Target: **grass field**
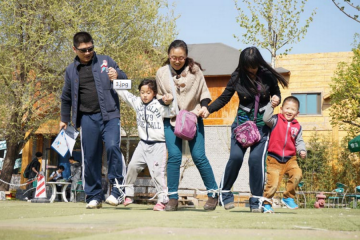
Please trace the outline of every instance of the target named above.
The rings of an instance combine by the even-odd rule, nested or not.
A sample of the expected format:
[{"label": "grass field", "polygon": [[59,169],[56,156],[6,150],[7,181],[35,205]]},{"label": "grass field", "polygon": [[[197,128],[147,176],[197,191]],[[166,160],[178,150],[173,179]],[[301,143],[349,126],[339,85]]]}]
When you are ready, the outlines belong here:
[{"label": "grass field", "polygon": [[250,213],[248,208],[236,208],[230,211],[226,211],[220,207],[211,212],[206,212],[202,209],[182,208],[175,212],[152,212],[152,205],[131,205],[126,208],[122,206],[114,207],[104,204],[102,209],[86,210],[84,203],[63,203],[43,204],[29,203],[21,201],[0,201],[0,239],[24,239],[28,240],[35,239],[85,239],[90,240],[95,239],[99,240],[114,239],[181,239],[185,240],[192,239],[331,239],[360,239],[360,209],[300,209],[296,210],[282,209],[275,209],[275,214]]}]

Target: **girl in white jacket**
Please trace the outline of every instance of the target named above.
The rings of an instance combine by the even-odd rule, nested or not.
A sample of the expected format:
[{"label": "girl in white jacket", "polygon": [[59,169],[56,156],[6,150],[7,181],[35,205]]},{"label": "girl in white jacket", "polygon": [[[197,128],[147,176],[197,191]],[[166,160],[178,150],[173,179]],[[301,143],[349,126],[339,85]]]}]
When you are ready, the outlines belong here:
[{"label": "girl in white jacket", "polygon": [[[156,211],[160,211],[164,210],[165,206],[168,201],[165,175],[165,171],[167,154],[165,140],[163,121],[164,117],[170,118],[175,116],[175,109],[173,109],[172,104],[168,106],[162,106],[155,97],[157,93],[156,80],[143,79],[139,86],[140,97],[136,97],[131,93],[125,90],[116,90],[121,99],[123,100],[136,111],[138,130],[140,141],[137,146],[130,162],[128,166],[125,191],[127,197],[125,198],[124,205],[127,206],[133,202],[134,192],[133,184],[134,184],[139,172],[141,172],[147,165],[157,191],[158,201],[153,210]],[[172,95],[168,94],[161,99],[164,101],[172,100]]]}]

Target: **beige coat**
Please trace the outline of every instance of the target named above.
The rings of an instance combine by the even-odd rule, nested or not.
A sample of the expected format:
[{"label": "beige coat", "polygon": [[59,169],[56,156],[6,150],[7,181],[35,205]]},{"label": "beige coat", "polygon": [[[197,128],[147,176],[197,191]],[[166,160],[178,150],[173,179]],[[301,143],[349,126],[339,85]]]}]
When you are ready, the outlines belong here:
[{"label": "beige coat", "polygon": [[[204,75],[198,66],[194,65],[195,74],[191,74],[188,65],[181,74],[180,78],[176,80],[176,75],[175,71],[171,67],[172,73],[172,79],[175,84],[176,93],[177,97],[177,102],[180,110],[186,110],[195,113],[198,117],[199,113],[198,112],[201,108],[200,102],[204,99],[211,99],[211,96],[205,81]],[[168,93],[172,94],[172,88],[170,84],[169,73],[169,65],[165,65],[159,69],[156,74],[156,80],[158,93],[157,94],[157,98],[160,99],[164,94]],[[175,118],[171,118],[171,124],[174,125],[175,123]]]}]

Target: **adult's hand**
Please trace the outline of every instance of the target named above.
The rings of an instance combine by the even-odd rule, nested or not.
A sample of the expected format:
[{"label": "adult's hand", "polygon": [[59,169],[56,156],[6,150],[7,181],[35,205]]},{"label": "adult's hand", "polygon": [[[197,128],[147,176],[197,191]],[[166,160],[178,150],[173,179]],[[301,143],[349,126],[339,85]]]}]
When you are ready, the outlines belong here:
[{"label": "adult's hand", "polygon": [[66,129],[68,125],[67,123],[60,121],[59,127],[59,131],[63,130],[61,129]]},{"label": "adult's hand", "polygon": [[111,67],[109,67],[109,70],[108,75],[110,80],[113,81],[115,79],[117,79],[118,75],[117,71],[113,68]]}]

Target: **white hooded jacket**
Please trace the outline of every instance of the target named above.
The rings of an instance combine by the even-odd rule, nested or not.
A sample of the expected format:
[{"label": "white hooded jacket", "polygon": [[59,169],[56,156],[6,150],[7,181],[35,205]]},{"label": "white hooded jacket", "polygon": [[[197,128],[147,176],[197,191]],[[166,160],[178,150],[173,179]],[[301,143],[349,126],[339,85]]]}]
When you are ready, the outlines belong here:
[{"label": "white hooded jacket", "polygon": [[138,131],[140,139],[146,142],[165,142],[164,127],[163,121],[164,117],[169,118],[176,116],[175,111],[172,105],[166,106],[161,105],[155,97],[153,100],[146,104],[142,102],[141,98],[134,95],[126,90],[115,90],[121,98],[123,100],[136,111],[136,115],[137,121]]}]

